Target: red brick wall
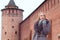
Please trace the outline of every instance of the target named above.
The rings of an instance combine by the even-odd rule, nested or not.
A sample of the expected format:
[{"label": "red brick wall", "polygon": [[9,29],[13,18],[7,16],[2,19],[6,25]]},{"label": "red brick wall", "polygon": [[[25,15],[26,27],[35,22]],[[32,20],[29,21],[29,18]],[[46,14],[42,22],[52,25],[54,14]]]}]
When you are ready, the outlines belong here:
[{"label": "red brick wall", "polygon": [[[45,2],[35,11],[23,22],[22,21],[20,28],[21,26],[21,33],[20,31],[21,35],[21,40],[33,40],[32,39],[34,33],[34,23],[38,20],[39,16],[37,15],[41,12],[44,12],[47,18],[51,21],[52,21],[51,30],[51,31],[48,35],[48,40],[58,40],[58,34],[60,34],[60,26],[59,28],[60,24],[59,26],[60,22],[60,1],[58,0],[48,0]],[[32,35],[31,37],[29,36]],[[26,38],[28,39],[25,39]],[[30,39],[30,38],[31,38],[31,39]]]},{"label": "red brick wall", "polygon": [[23,19],[23,11],[17,8],[4,8],[6,9],[2,9],[2,40],[19,40],[19,22],[20,24]]},{"label": "red brick wall", "polygon": [[[26,21],[24,21],[25,22],[20,25],[22,27],[20,28],[21,29],[21,32],[20,33],[21,33],[21,40],[26,40],[26,39],[28,40],[28,39],[30,36],[29,35],[30,35],[30,29],[29,28],[30,27],[30,22],[29,22],[29,19],[27,19]],[[27,22],[26,21],[27,21]]]}]

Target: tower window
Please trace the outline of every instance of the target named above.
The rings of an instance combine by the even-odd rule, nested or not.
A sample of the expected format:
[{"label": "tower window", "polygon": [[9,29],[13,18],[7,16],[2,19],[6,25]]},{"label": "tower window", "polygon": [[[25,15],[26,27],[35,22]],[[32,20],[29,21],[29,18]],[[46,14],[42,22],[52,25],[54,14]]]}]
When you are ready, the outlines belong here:
[{"label": "tower window", "polygon": [[15,34],[17,34],[17,31],[15,31]]},{"label": "tower window", "polygon": [[14,21],[14,19],[11,20]]},{"label": "tower window", "polygon": [[8,32],[5,32],[5,36],[7,33]]},{"label": "tower window", "polygon": [[14,28],[14,26],[11,27]]},{"label": "tower window", "polygon": [[9,40],[9,39],[8,38],[8,40]]},{"label": "tower window", "polygon": [[60,39],[60,36],[57,37]]}]

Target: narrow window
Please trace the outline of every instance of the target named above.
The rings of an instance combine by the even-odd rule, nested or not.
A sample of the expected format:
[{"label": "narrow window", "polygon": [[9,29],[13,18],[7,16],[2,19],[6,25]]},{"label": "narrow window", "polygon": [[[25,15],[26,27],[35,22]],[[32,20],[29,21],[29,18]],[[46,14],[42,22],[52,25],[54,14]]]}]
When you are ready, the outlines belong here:
[{"label": "narrow window", "polygon": [[15,34],[17,34],[17,31],[15,31]]},{"label": "narrow window", "polygon": [[58,36],[58,39],[60,39],[60,36]]},{"label": "narrow window", "polygon": [[7,33],[8,32],[5,32],[5,36]]},{"label": "narrow window", "polygon": [[14,19],[11,20],[14,21]]},{"label": "narrow window", "polygon": [[14,28],[14,26],[11,27]]},{"label": "narrow window", "polygon": [[9,40],[9,39],[8,38],[8,40]]}]

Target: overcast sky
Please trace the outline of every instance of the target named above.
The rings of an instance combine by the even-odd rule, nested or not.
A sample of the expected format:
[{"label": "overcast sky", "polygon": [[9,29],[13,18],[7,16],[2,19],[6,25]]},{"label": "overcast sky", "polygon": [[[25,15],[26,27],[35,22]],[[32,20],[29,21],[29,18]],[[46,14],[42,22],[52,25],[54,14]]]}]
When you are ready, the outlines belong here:
[{"label": "overcast sky", "polygon": [[[21,9],[23,9],[24,10],[23,15],[23,19],[24,19],[28,16],[40,5],[44,0],[14,0],[16,5]],[[2,28],[1,24],[2,26],[2,22],[1,19],[2,21],[2,16],[1,9],[5,8],[5,7],[9,2],[11,0],[0,0],[0,40],[1,40],[1,26]]]}]

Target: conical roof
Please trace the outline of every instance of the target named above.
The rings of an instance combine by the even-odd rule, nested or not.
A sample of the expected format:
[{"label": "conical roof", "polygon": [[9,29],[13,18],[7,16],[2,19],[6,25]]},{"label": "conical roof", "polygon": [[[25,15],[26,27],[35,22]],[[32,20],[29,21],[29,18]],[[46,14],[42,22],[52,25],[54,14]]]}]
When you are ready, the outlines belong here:
[{"label": "conical roof", "polygon": [[16,6],[16,5],[14,1],[15,0],[10,0],[7,6]]}]

